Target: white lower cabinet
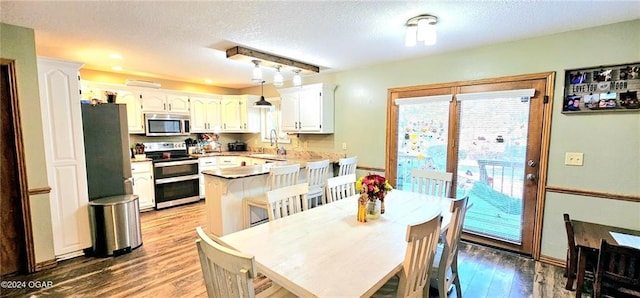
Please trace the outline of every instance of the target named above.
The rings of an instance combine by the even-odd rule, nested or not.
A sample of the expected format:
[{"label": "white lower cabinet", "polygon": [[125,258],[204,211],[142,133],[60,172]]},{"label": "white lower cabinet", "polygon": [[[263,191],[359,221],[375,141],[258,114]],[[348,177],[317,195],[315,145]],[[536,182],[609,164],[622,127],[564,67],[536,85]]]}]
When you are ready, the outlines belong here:
[{"label": "white lower cabinet", "polygon": [[203,171],[210,170],[215,170],[217,166],[217,157],[202,157],[198,159],[199,167],[198,171],[199,173],[199,194],[200,198],[204,198],[205,196],[205,189],[204,174],[202,174]]},{"label": "white lower cabinet", "polygon": [[153,174],[153,167],[151,161],[147,161],[143,162],[133,162],[131,166],[132,171],[133,185],[133,193],[139,196],[139,206],[140,210],[149,210],[155,208],[155,192]]}]

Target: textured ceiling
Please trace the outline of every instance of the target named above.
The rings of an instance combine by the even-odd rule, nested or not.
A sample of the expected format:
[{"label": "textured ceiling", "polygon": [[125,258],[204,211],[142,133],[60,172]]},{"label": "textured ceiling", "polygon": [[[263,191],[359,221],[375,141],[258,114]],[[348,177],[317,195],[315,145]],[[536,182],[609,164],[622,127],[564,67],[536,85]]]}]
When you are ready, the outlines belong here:
[{"label": "textured ceiling", "polygon": [[[253,65],[225,58],[225,49],[238,45],[320,66],[322,72],[338,71],[375,64],[424,56],[483,45],[550,34],[636,19],[640,18],[640,1],[358,1],[295,1],[291,2],[271,1],[183,1],[177,2],[155,1],[85,1],[75,2],[4,1],[0,1],[0,20],[4,23],[35,29],[37,55],[84,62],[86,68],[111,71],[113,65],[123,66],[125,73],[198,83],[210,78],[217,86],[236,88],[251,86],[250,73]],[[411,17],[426,13],[438,16],[438,43],[434,46],[404,47],[404,23]],[[270,69],[265,71],[265,77],[269,83],[274,71]],[[122,60],[108,58],[112,52],[124,56]],[[284,72],[285,80],[291,80],[292,72]]]}]

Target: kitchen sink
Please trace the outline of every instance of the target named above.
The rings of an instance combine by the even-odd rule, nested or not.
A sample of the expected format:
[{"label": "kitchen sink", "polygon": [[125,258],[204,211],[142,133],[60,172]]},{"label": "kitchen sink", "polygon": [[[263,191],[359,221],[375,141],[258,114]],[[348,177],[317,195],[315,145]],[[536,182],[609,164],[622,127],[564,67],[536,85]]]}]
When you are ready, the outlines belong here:
[{"label": "kitchen sink", "polygon": [[286,157],[278,155],[272,154],[256,153],[258,154],[250,154],[249,157],[253,157],[257,158],[275,160],[285,160],[286,158]]}]

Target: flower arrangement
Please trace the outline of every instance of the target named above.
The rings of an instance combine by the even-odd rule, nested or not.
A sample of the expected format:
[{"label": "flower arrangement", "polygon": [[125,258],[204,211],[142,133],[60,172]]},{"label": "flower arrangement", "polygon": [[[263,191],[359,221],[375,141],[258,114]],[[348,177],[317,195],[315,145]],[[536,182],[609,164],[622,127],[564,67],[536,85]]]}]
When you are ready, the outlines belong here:
[{"label": "flower arrangement", "polygon": [[361,195],[366,195],[369,201],[374,202],[378,199],[383,202],[387,192],[392,190],[392,187],[385,177],[375,174],[371,174],[360,178],[356,181],[356,189],[359,190]]}]

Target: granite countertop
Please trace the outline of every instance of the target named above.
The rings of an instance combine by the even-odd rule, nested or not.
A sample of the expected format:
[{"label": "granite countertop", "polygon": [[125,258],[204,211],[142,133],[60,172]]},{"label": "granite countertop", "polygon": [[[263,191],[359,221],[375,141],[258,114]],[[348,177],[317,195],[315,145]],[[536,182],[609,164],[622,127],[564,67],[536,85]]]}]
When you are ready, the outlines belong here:
[{"label": "granite countertop", "polygon": [[284,160],[283,162],[278,162],[255,165],[244,166],[225,168],[220,168],[212,170],[207,170],[202,172],[203,174],[228,179],[235,179],[267,174],[269,173],[271,166],[278,165],[282,165],[293,164]]}]

